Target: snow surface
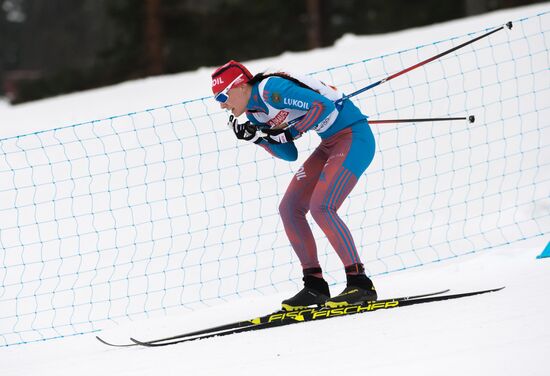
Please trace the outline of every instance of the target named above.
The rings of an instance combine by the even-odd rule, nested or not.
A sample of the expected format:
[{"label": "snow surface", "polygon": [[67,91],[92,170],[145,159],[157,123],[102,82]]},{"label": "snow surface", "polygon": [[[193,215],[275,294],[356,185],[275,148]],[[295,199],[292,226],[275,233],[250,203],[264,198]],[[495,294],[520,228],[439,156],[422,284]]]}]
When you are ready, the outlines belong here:
[{"label": "snow surface", "polygon": [[[537,238],[510,246],[375,278],[380,297],[407,295],[450,288],[455,292],[505,286],[501,292],[458,300],[405,308],[187,343],[161,349],[111,349],[97,342],[92,334],[9,347],[0,349],[0,375],[176,375],[276,375],[289,372],[301,374],[340,374],[349,372],[422,375],[550,375],[544,356],[550,352],[550,259],[535,259],[549,240]],[[209,75],[212,68],[202,68],[195,72],[134,81],[110,87],[40,101],[18,106],[0,105],[0,138],[96,119],[209,95]],[[478,30],[513,19],[531,16],[550,9],[550,5],[545,3],[384,35],[363,37],[345,36],[332,47],[303,53],[286,53],[281,56],[247,63],[254,70],[292,68],[293,71],[311,71],[392,52],[452,36]],[[189,313],[182,310],[180,314],[123,324],[99,333],[105,339],[115,342],[125,342],[130,335],[145,340],[253,317],[277,309],[281,299],[295,292],[289,291],[276,295],[244,299]]]},{"label": "snow surface", "polygon": [[[120,349],[107,347],[98,342],[92,334],[0,349],[1,375],[71,375],[278,375],[283,374],[330,375],[351,373],[397,375],[548,375],[547,355],[550,350],[550,326],[548,322],[550,311],[550,259],[535,259],[545,245],[542,239],[471,256],[467,256],[417,269],[392,274],[375,279],[381,296],[405,295],[450,288],[456,293],[473,289],[506,286],[502,291],[480,296],[384,311],[198,341],[158,349],[136,348]],[[185,332],[231,321],[250,318],[277,308],[282,295],[245,300],[192,313],[133,323],[104,331],[100,335],[110,341],[124,343],[130,335],[144,340]]]}]

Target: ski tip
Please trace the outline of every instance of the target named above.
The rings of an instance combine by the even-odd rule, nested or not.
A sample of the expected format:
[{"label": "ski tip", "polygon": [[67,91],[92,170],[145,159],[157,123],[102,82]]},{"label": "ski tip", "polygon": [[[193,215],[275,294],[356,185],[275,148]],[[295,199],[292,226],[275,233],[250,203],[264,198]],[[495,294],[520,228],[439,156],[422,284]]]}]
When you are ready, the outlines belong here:
[{"label": "ski tip", "polygon": [[505,286],[494,288],[482,290],[477,291],[477,294],[474,295],[481,294],[496,292],[503,290],[506,287]]},{"label": "ski tip", "polygon": [[505,286],[503,286],[501,287],[493,288],[481,290],[479,290],[476,292],[480,294],[487,293],[496,292],[501,290],[505,288]]},{"label": "ski tip", "polygon": [[109,346],[113,346],[114,345],[104,340],[100,337],[99,336],[95,336],[96,339],[100,342],[104,344]]},{"label": "ski tip", "polygon": [[135,344],[116,344],[110,343],[104,340],[100,337],[99,336],[95,336],[98,341],[108,346],[115,347],[128,347],[135,346]]}]

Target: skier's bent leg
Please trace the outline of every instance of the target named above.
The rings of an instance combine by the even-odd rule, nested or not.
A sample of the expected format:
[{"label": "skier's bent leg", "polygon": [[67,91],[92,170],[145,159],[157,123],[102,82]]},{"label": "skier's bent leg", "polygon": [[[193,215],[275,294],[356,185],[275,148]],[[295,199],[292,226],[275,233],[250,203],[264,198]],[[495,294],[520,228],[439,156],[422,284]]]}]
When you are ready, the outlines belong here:
[{"label": "skier's bent leg", "polygon": [[[318,148],[312,154],[294,176],[279,206],[279,210],[286,234],[293,248],[301,263],[303,269],[320,268],[315,240],[308,222],[306,216],[309,210],[310,199],[317,181],[325,163],[326,157],[322,150]],[[319,272],[317,277],[322,277]]]}]

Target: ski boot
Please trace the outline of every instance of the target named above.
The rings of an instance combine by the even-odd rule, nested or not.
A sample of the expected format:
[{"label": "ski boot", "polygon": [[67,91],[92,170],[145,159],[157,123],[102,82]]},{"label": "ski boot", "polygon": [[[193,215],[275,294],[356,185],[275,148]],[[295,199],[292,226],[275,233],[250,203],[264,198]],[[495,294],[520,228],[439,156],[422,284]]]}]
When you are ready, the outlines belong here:
[{"label": "ski boot", "polygon": [[[326,281],[321,277],[316,277],[310,274],[306,274],[307,268],[304,272],[303,282],[304,280],[304,288],[294,296],[282,302],[282,308],[286,311],[290,311],[304,309],[315,305],[322,306],[330,297],[329,287]],[[318,269],[320,274],[320,269],[316,268],[311,268],[316,270]]]},{"label": "ski boot", "polygon": [[377,300],[377,293],[375,288],[371,279],[364,274],[364,269],[361,264],[357,264],[345,269],[347,273],[352,267],[361,273],[359,274],[347,274],[347,286],[340,294],[326,301],[325,306],[329,308],[334,308],[363,303],[364,302]]}]

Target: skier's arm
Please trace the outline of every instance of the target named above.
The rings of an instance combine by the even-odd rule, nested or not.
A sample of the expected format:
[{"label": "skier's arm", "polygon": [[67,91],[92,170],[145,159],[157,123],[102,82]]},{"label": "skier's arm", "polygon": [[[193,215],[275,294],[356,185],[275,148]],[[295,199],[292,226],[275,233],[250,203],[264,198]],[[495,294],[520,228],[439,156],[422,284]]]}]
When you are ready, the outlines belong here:
[{"label": "skier's arm", "polygon": [[[296,147],[293,142],[279,143],[271,143],[266,139],[262,137],[255,137],[251,141],[265,149],[269,153],[273,156],[287,161],[296,161],[298,154]],[[253,126],[255,130],[254,134],[259,135],[258,125],[263,125],[256,120],[253,115],[246,114],[252,128]]]},{"label": "skier's arm", "polygon": [[283,143],[278,144],[270,143],[264,139],[262,139],[258,145],[264,148],[268,152],[275,157],[288,161],[296,161],[298,154],[297,149],[295,145],[291,140],[291,142]]},{"label": "skier's arm", "polygon": [[279,109],[283,109],[287,108],[306,111],[304,117],[288,129],[292,139],[296,138],[303,133],[311,129],[315,129],[320,133],[329,128],[336,119],[338,115],[338,111],[333,101],[320,94],[315,91],[302,87],[292,81],[278,77],[271,77],[265,86],[263,98],[272,106]]}]

